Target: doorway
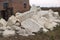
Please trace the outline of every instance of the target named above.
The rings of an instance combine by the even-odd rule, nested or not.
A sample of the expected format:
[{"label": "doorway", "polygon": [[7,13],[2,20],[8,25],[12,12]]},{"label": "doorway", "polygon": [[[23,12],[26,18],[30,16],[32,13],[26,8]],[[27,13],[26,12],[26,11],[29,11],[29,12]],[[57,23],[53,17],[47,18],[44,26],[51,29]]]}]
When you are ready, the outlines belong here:
[{"label": "doorway", "polygon": [[6,20],[7,22],[8,18],[8,12],[7,14],[5,10],[1,10],[1,14],[2,18]]}]

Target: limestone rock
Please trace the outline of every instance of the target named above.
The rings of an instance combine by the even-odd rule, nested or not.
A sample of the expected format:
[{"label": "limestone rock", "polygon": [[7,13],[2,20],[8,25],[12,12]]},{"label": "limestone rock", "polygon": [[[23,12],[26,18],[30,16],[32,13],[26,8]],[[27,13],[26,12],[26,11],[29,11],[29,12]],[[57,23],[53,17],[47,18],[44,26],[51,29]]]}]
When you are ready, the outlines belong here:
[{"label": "limestone rock", "polygon": [[6,37],[15,35],[15,31],[11,30],[6,30],[3,32],[3,36]]},{"label": "limestone rock", "polygon": [[7,24],[7,23],[2,17],[0,20],[0,27],[6,26]]}]

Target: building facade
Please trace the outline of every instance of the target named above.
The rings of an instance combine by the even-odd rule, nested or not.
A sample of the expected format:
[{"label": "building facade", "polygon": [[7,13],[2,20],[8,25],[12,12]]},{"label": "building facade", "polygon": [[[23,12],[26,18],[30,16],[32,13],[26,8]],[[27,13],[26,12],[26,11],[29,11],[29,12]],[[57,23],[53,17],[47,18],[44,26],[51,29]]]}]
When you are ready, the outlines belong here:
[{"label": "building facade", "polygon": [[12,8],[14,13],[19,12],[17,11],[21,12],[24,12],[30,9],[29,0],[0,0],[0,10],[5,10],[7,8]]}]

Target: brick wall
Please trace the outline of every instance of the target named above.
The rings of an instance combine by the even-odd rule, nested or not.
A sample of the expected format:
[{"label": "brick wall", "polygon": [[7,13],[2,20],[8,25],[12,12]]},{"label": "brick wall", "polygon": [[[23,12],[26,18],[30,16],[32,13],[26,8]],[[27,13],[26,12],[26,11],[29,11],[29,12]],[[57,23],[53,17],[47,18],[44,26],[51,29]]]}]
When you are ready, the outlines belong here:
[{"label": "brick wall", "polygon": [[[0,3],[0,10],[3,10],[3,4],[4,2],[8,2],[9,3],[9,7],[13,7],[13,12],[15,13],[19,11],[22,12],[24,12],[30,9],[29,0],[1,0]],[[24,8],[24,1],[26,4],[26,8]]]},{"label": "brick wall", "polygon": [[[19,11],[21,12],[25,12],[25,11],[29,10],[30,6],[29,4],[29,0],[17,0],[19,1],[15,0],[17,1],[12,2],[12,5],[15,13]],[[26,8],[24,8],[24,1],[26,4]]]}]

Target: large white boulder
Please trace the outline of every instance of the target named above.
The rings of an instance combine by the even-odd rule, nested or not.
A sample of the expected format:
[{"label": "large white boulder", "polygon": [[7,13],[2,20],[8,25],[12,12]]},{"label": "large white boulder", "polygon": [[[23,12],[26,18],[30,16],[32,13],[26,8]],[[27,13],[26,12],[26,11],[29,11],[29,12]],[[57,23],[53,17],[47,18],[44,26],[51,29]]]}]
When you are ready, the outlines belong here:
[{"label": "large white boulder", "polygon": [[2,17],[0,20],[0,27],[6,26],[7,24],[7,23]]},{"label": "large white boulder", "polygon": [[39,24],[32,19],[27,19],[21,23],[22,27],[29,29],[31,32],[38,32],[40,28],[39,26],[41,25],[37,25]]},{"label": "large white boulder", "polygon": [[12,16],[8,19],[7,26],[11,26],[15,24],[17,20],[18,22],[18,19],[14,16]]},{"label": "large white boulder", "polygon": [[32,5],[30,11],[36,11],[36,12],[41,10],[40,6],[38,6]]},{"label": "large white boulder", "polygon": [[[16,16],[17,20],[18,18],[20,23],[21,22],[27,19],[33,17],[31,16],[35,14],[32,12],[27,12],[17,15]],[[17,13],[16,12],[16,14],[17,14]]]},{"label": "large white boulder", "polygon": [[25,36],[34,35],[30,30],[26,28],[27,29],[20,29],[17,33],[20,35]]},{"label": "large white boulder", "polygon": [[12,36],[16,35],[15,34],[15,31],[11,30],[5,30],[2,35],[5,37]]},{"label": "large white boulder", "polygon": [[44,24],[45,28],[52,30],[53,30],[54,27],[56,27],[57,23],[53,22],[50,22],[48,21]]}]

